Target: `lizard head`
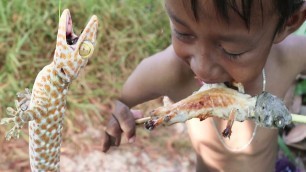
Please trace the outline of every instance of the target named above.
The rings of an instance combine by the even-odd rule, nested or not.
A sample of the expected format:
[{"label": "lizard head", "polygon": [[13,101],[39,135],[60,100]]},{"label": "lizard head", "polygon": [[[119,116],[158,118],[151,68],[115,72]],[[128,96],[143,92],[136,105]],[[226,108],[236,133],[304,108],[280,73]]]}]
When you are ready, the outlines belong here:
[{"label": "lizard head", "polygon": [[255,112],[255,115],[256,123],[261,126],[268,127],[273,127],[282,128],[291,123],[292,118],[290,113],[281,99],[267,92],[264,92],[259,95],[258,96],[256,102],[254,114]]},{"label": "lizard head", "polygon": [[65,9],[62,14],[60,18],[58,31],[57,38],[56,48],[53,61],[55,70],[58,76],[63,79],[64,82],[70,82],[77,77],[79,73],[81,68],[82,68],[87,64],[88,60],[92,55],[94,50],[94,46],[96,42],[96,38],[98,26],[98,19],[94,14],[89,21],[85,28],[79,36],[74,33],[72,25],[72,19],[69,10]]}]

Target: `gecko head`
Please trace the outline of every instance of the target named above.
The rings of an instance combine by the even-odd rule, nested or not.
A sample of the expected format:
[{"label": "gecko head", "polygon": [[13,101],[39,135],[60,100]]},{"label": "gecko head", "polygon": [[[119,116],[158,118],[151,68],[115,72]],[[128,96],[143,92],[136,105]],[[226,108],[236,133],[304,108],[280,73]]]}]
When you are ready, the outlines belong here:
[{"label": "gecko head", "polygon": [[54,61],[56,72],[64,81],[69,82],[77,77],[81,68],[87,65],[88,60],[92,55],[94,51],[94,47],[96,42],[96,38],[98,26],[98,21],[97,16],[93,15],[85,27],[80,35],[76,35],[73,30],[72,20],[69,9],[65,9],[62,14],[60,18],[58,31],[56,48],[53,63]]},{"label": "gecko head", "polygon": [[285,105],[282,100],[275,96],[267,92],[262,92],[261,94],[257,96],[257,98],[255,108],[255,113],[256,123],[261,126],[266,127],[272,127],[282,128],[291,123],[292,118],[290,113]]}]

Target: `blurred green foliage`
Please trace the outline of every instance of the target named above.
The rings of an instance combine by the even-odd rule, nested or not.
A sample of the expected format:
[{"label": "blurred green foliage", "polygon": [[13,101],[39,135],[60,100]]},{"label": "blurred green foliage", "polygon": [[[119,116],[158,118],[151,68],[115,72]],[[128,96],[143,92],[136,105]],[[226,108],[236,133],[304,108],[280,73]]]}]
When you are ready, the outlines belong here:
[{"label": "blurred green foliage", "polygon": [[[304,79],[300,79],[297,83],[296,85],[295,92],[296,95],[306,95],[306,80]],[[304,22],[304,23],[296,32],[297,35],[306,35],[306,22]],[[304,97],[302,101],[302,103],[305,104],[306,104],[306,101]]]}]

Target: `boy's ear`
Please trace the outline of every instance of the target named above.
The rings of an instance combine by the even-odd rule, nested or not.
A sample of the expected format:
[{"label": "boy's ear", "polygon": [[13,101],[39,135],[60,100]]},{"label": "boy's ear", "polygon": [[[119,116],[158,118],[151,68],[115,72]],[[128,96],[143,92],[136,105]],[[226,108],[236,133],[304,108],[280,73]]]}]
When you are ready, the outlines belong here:
[{"label": "boy's ear", "polygon": [[299,10],[292,14],[292,16],[284,23],[284,27],[278,31],[278,32],[275,37],[273,42],[276,43],[278,43],[285,39],[287,36],[297,30],[304,22],[306,18],[306,2],[304,2],[304,3],[300,8]]}]

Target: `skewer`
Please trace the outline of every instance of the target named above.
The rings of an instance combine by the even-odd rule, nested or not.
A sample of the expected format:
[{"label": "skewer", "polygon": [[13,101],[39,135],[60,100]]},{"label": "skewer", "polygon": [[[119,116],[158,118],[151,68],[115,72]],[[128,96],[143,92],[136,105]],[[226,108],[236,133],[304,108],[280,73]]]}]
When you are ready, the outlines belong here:
[{"label": "skewer", "polygon": [[[295,114],[291,114],[292,118],[292,122],[301,123],[305,123],[306,125],[306,117],[305,115]],[[136,125],[140,125],[143,124],[151,119],[151,117],[143,117],[145,118],[140,118],[135,120]]]},{"label": "skewer", "polygon": [[151,119],[151,117],[143,117],[145,118],[140,118],[135,120],[136,125],[138,125],[143,124]]}]

